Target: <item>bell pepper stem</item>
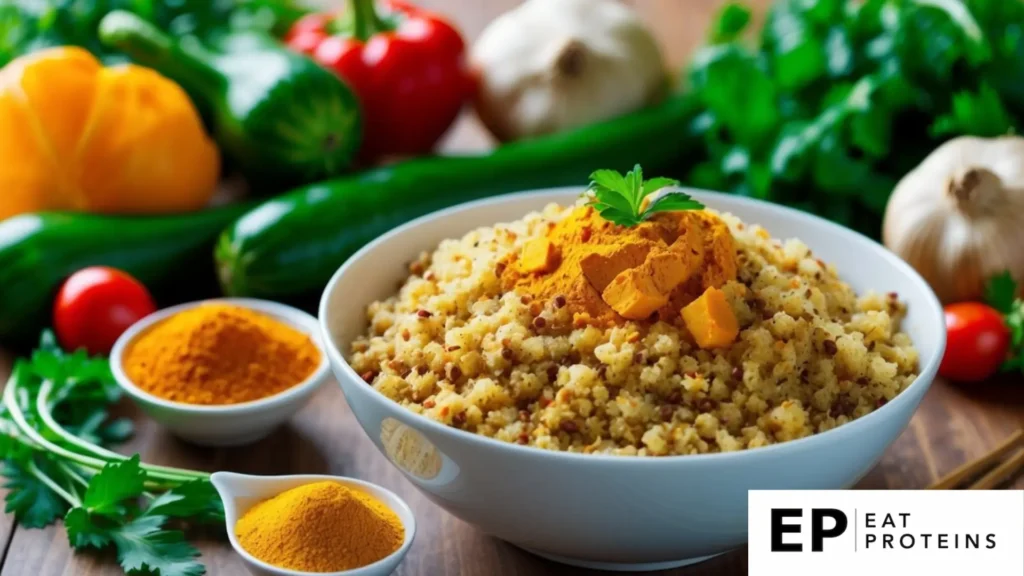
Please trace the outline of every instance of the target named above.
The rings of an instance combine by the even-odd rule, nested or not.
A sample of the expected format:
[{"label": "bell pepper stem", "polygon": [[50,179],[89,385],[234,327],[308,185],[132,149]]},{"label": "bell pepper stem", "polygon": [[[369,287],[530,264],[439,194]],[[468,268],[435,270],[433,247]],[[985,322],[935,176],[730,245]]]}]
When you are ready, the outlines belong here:
[{"label": "bell pepper stem", "polygon": [[391,30],[393,26],[378,14],[374,0],[346,0],[346,9],[342,27],[348,31],[356,38],[364,42],[368,40],[374,35],[380,32]]}]

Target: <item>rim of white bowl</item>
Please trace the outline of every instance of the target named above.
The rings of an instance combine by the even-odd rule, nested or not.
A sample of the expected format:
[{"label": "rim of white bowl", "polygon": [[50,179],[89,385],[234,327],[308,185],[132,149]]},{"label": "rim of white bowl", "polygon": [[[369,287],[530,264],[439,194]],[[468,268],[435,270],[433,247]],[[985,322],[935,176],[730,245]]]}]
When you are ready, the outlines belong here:
[{"label": "rim of white bowl", "polygon": [[[326,379],[330,365],[327,349],[322,338],[318,320],[306,312],[285,304],[261,299],[241,298],[213,298],[180,304],[159,310],[146,316],[135,323],[119,337],[112,349],[109,358],[110,366],[116,381],[128,395],[150,404],[183,412],[226,415],[239,414],[271,408],[284,404],[312,390]],[[320,353],[320,362],[315,370],[303,381],[271,396],[241,403],[217,405],[198,405],[168,400],[144,391],[133,382],[124,371],[122,358],[125,348],[148,328],[178,313],[206,304],[231,304],[268,314],[309,336]]]},{"label": "rim of white bowl", "polygon": [[[396,512],[402,522],[405,532],[402,545],[395,551],[375,562],[361,567],[332,572],[305,572],[272,565],[257,558],[247,551],[237,540],[234,528],[240,518],[236,507],[231,503],[235,521],[227,529],[229,540],[236,552],[249,562],[267,571],[286,576],[358,576],[371,573],[386,562],[396,557],[404,557],[412,545],[417,529],[415,515],[405,500],[389,489],[368,481],[345,476],[320,475],[316,474],[293,474],[277,476],[273,478],[293,478],[311,482],[330,480],[354,484],[367,488],[372,492],[381,492],[391,500],[384,503],[391,509],[397,504],[408,519],[408,523]],[[377,494],[373,494],[378,500],[382,500]]]},{"label": "rim of white bowl", "polygon": [[[506,442],[449,426],[408,410],[385,396],[363,380],[349,364],[345,356],[335,344],[326,313],[329,299],[340,279],[354,263],[390,239],[426,222],[461,211],[517,199],[575,193],[579,195],[584,188],[571,186],[541,189],[505,194],[459,204],[427,214],[397,227],[368,243],[346,260],[330,279],[321,297],[318,313],[323,345],[329,355],[339,363],[347,376],[397,408],[397,413],[440,435],[454,435],[471,443],[547,458],[577,460],[583,462],[615,462],[625,465],[659,466],[681,462],[705,462],[740,458],[769,457],[785,452],[797,451],[834,438],[836,434],[854,434],[908,401],[911,388],[929,387],[936,375],[946,346],[946,332],[939,331],[936,352],[919,370],[917,377],[902,391],[884,405],[861,417],[826,431],[801,438],[751,449],[703,454],[639,457],[603,454],[590,454],[548,450]],[[751,198],[681,186],[681,191],[711,199],[706,204],[713,208],[714,199],[722,199],[768,211],[779,211],[823,225],[841,238],[865,250],[875,251],[909,278],[925,296],[923,302],[931,313],[944,320],[943,308],[930,286],[912,267],[885,247],[860,233],[816,215],[785,206]]]}]

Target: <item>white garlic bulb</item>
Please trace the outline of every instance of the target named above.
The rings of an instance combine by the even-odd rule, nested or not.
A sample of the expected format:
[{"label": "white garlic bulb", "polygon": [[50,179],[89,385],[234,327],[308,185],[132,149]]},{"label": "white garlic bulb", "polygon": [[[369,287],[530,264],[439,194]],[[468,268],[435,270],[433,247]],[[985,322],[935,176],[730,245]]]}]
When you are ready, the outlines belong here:
[{"label": "white garlic bulb", "polygon": [[636,13],[619,0],[528,0],[490,23],[472,47],[470,58],[479,82],[475,105],[479,118],[499,140],[508,141],[552,133],[601,121],[633,111],[651,103],[663,93],[667,82],[666,68],[657,42]]},{"label": "white garlic bulb", "polygon": [[930,285],[943,303],[983,299],[985,284],[993,276],[1007,270],[1018,282],[1024,279],[1024,138],[1006,136],[997,138],[958,137],[939,147],[898,183],[887,205],[883,227],[883,244],[916,269]]}]

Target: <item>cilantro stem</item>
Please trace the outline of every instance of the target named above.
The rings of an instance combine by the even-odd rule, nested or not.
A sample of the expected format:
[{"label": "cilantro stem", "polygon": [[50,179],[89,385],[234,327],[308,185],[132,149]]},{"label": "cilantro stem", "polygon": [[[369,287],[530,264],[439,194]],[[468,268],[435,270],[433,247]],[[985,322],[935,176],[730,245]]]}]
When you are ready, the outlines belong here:
[{"label": "cilantro stem", "polygon": [[15,440],[35,450],[41,450],[41,448],[29,439],[24,437],[21,433],[19,428],[15,425],[12,429],[12,424],[6,420],[0,420],[0,429],[2,433]]},{"label": "cilantro stem", "polygon": [[88,481],[82,477],[82,474],[92,472],[91,470],[77,470],[65,462],[58,462],[57,465],[65,474],[79,484],[84,488],[88,488]]},{"label": "cilantro stem", "polygon": [[[11,376],[4,391],[3,401],[16,425],[21,433],[36,444],[37,448],[64,458],[85,467],[98,471],[103,469],[109,461],[71,451],[46,439],[28,423],[20,406],[17,401],[16,396],[20,390],[17,370]],[[174,473],[156,470],[147,470],[148,479],[168,482],[179,483],[194,479],[209,478],[208,474],[200,472],[173,469]],[[111,459],[121,461],[129,459],[117,453],[112,453]],[[61,428],[64,435],[68,433]]]},{"label": "cilantro stem", "polygon": [[[49,380],[44,380],[37,395],[36,404],[36,410],[44,425],[68,443],[82,450],[101,458],[123,461],[130,458],[88,442],[68,432],[53,419],[51,411],[55,406],[49,406],[49,396],[53,389],[53,382]],[[142,468],[147,472],[147,476],[151,476],[157,479],[178,482],[208,478],[210,474],[195,471],[157,465],[141,464]]]},{"label": "cilantro stem", "polygon": [[18,392],[19,388],[18,380],[15,373],[10,378],[4,391],[3,401],[16,425],[18,426],[20,433],[32,440],[42,449],[82,465],[97,470],[101,470],[107,462],[69,451],[58,445],[47,440],[33,428],[29,425],[15,396]]},{"label": "cilantro stem", "polygon": [[82,506],[81,500],[76,496],[71,494],[41,470],[38,467],[35,462],[30,460],[27,466],[27,470],[41,482],[64,499],[67,503],[73,507],[78,507]]}]

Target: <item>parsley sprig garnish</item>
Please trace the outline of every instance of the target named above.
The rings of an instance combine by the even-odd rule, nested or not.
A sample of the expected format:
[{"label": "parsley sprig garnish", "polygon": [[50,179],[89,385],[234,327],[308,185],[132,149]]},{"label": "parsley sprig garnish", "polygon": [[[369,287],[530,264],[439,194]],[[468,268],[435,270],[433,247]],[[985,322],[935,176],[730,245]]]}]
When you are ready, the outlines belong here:
[{"label": "parsley sprig garnish", "polygon": [[63,517],[71,546],[77,550],[114,548],[123,571],[130,576],[200,576],[206,571],[198,559],[198,550],[185,541],[183,532],[165,528],[171,518],[200,522],[223,522],[223,506],[205,473],[143,464],[137,454],[129,458],[110,451],[100,445],[123,441],[133,432],[130,420],[109,419],[108,408],[120,398],[121,391],[113,379],[106,359],[88,357],[84,352],[64,353],[48,331],[31,358],[18,361],[8,382],[0,406],[0,456],[7,495],[6,511],[14,513],[18,522],[27,527],[44,527]]},{"label": "parsley sprig garnish", "polygon": [[703,209],[704,205],[683,192],[670,190],[652,199],[645,204],[644,200],[652,194],[666,188],[680,186],[679,180],[661,177],[644,180],[640,165],[635,165],[634,169],[624,175],[612,170],[598,170],[592,173],[590,186],[588,190],[593,196],[590,203],[604,219],[623,226],[635,226],[648,219],[656,212]]}]

